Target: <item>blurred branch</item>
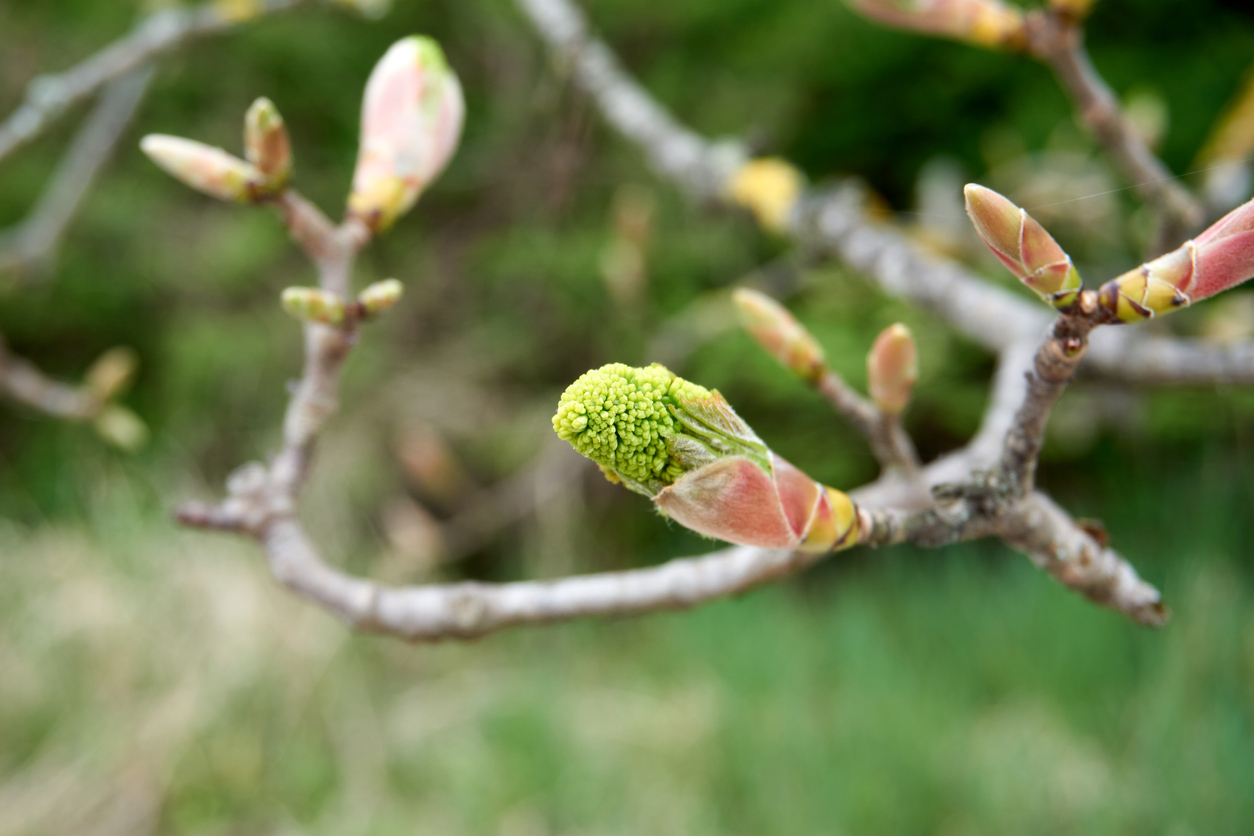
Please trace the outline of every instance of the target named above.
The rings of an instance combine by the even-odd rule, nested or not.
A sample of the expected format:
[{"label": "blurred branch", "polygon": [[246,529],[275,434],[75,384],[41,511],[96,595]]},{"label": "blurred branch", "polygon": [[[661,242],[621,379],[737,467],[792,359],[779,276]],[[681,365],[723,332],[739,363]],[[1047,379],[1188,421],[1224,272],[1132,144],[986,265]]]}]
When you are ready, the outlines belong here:
[{"label": "blurred branch", "polygon": [[89,97],[102,87],[190,40],[224,31],[246,20],[296,7],[308,0],[259,0],[247,14],[232,13],[229,3],[207,2],[191,8],[171,8],[158,11],[143,20],[130,32],[73,67],[61,73],[37,77],[28,85],[24,101],[0,126],[0,161],[40,134],[70,108]]},{"label": "blurred branch", "polygon": [[[998,535],[1071,589],[1145,624],[1161,625],[1168,616],[1157,591],[1139,578],[1133,568],[1030,486],[1045,422],[1083,354],[1087,334],[1100,320],[1092,293],[1056,322],[1037,350],[1025,350],[1024,334],[1041,333],[1045,315],[949,264],[924,260],[893,231],[864,222],[859,190],[847,187],[812,198],[789,214],[785,232],[802,241],[819,242],[872,274],[889,291],[928,306],[988,347],[1005,354],[980,443],[924,469],[889,470],[881,482],[855,492],[857,543],[874,547],[907,541],[929,547]],[[415,640],[474,637],[513,625],[596,615],[621,615],[692,606],[801,571],[823,555],[737,547],[640,570],[504,584],[467,583],[396,588],[348,575],[325,563],[297,516],[297,501],[319,431],[336,407],[339,375],[357,334],[352,318],[335,327],[306,324],[306,364],[285,417],[282,448],[269,464],[250,463],[230,477],[227,500],[215,505],[189,504],[178,510],[179,521],[190,526],[234,531],[254,537],[265,548],[274,576],[298,594],[331,611],[355,627]],[[644,146],[655,168],[700,197],[720,197],[741,156],[734,146],[710,146],[675,122],[623,73],[606,46],[588,39],[582,18],[565,0],[519,0],[619,130]],[[316,209],[289,190],[278,201],[293,234],[318,268],[322,290],[347,298],[353,260],[370,233],[352,218],[336,228]],[[844,410],[863,399],[829,379],[830,396]],[[1012,384],[1024,361],[1030,362],[1029,386]],[[976,457],[992,453],[1002,466],[985,472]],[[996,448],[986,441],[1003,425],[1007,429]],[[955,484],[938,480],[957,467],[961,476]]]},{"label": "blurred branch", "polygon": [[[816,189],[800,196],[783,232],[806,251],[834,256],[876,282],[883,291],[929,310],[993,353],[1007,350],[1027,336],[1042,333],[1050,315],[1036,303],[986,281],[960,265],[920,250],[909,238],[889,225],[870,221],[864,208],[866,189],[851,179],[828,189]],[[730,204],[729,184],[737,166],[734,144],[710,144],[676,122],[623,69],[606,45],[591,36],[581,11],[568,0],[516,0],[552,52],[555,60],[600,106],[608,122],[642,149],[656,170],[698,199],[719,199]],[[1224,349],[1207,347],[1197,342],[1154,337],[1107,328],[1089,352],[1090,366],[1109,377],[1157,383],[1254,383],[1254,344]],[[672,161],[687,160],[688,168],[680,168]]]},{"label": "blurred branch", "polygon": [[137,110],[155,73],[151,66],[142,66],[109,83],[28,217],[11,229],[0,233],[0,273],[10,270],[41,270],[55,257],[55,249],[99,171],[110,157]]},{"label": "blurred branch", "polygon": [[882,467],[899,469],[907,474],[913,474],[920,465],[913,442],[905,432],[896,416],[891,416],[881,412],[871,401],[863,397],[834,372],[827,370],[814,384],[815,388],[832,406],[835,411],[846,417],[867,440]]},{"label": "blurred branch", "polygon": [[1054,14],[1042,12],[1028,16],[1028,51],[1052,69],[1060,85],[1072,100],[1080,120],[1105,150],[1116,167],[1135,188],[1142,198],[1159,212],[1165,222],[1160,232],[1159,249],[1170,249],[1204,221],[1204,210],[1200,202],[1181,186],[1163,162],[1155,156],[1121,111],[1117,98],[1095,69],[1084,46],[1082,28]]},{"label": "blurred branch", "polygon": [[103,402],[88,389],[59,382],[47,376],[33,364],[10,353],[2,337],[0,337],[0,390],[10,398],[50,416],[76,421],[85,421],[94,418],[101,410]]}]

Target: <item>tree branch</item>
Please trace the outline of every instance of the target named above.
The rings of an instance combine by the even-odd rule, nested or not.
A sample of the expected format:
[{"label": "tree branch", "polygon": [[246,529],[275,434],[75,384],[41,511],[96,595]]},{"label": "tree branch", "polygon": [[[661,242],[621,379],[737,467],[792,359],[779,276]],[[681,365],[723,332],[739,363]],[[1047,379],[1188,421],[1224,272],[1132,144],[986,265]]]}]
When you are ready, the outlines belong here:
[{"label": "tree branch", "polygon": [[[224,3],[208,2],[196,7],[163,9],[144,19],[129,33],[68,70],[58,74],[40,76],[29,84],[24,101],[0,126],[0,161],[37,136],[67,110],[92,95],[100,88],[190,40],[224,31],[240,23],[240,19],[226,13]],[[294,8],[308,0],[261,0],[249,19]]]},{"label": "tree branch", "polygon": [[1028,16],[1028,50],[1052,70],[1060,85],[1071,99],[1080,120],[1106,152],[1115,166],[1146,202],[1156,209],[1167,223],[1160,232],[1159,248],[1175,247],[1189,231],[1200,226],[1204,218],[1204,210],[1200,202],[1178,183],[1164,163],[1155,156],[1122,113],[1117,98],[1093,66],[1083,42],[1083,29],[1048,12],[1039,12]]},{"label": "tree branch", "polygon": [[48,377],[33,364],[10,353],[2,337],[0,337],[0,391],[12,399],[50,416],[73,421],[86,421],[96,417],[105,404],[88,389],[59,382]]},{"label": "tree branch", "polygon": [[10,270],[22,272],[35,270],[44,271],[54,257],[56,248],[100,170],[110,157],[136,112],[151,82],[154,72],[152,66],[141,66],[107,85],[98,103],[90,114],[29,215],[15,227],[0,233],[0,273]]}]

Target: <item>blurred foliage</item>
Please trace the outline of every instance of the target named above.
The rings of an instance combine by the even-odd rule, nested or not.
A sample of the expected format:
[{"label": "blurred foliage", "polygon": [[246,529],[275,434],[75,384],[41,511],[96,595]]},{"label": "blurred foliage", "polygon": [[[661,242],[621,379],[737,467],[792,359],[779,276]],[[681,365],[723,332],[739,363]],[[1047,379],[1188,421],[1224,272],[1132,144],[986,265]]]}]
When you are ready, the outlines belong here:
[{"label": "blurred foliage", "polygon": [[[524,467],[544,445],[556,394],[582,371],[608,361],[669,363],[684,376],[721,390],[780,453],[832,485],[855,486],[876,472],[862,442],[733,327],[725,289],[746,279],[782,296],[856,386],[873,336],[894,320],[908,323],[920,346],[921,379],[907,421],[929,457],[959,445],[978,425],[993,360],[942,324],[758,233],[748,218],[691,205],[658,180],[557,72],[509,0],[401,0],[380,22],[319,6],[251,25],[166,58],[135,127],[83,207],[47,280],[0,288],[0,329],[15,351],[70,379],[114,344],[139,351],[141,374],[127,401],[154,429],[153,444],[131,458],[108,450],[89,432],[0,403],[0,757],[0,811],[55,800],[52,785],[151,794],[160,832],[732,833],[877,832],[1238,832],[1254,815],[1254,632],[1247,510],[1254,499],[1254,392],[1195,388],[1148,392],[1077,385],[1062,401],[1046,452],[1042,482],[1076,513],[1104,518],[1117,543],[1166,593],[1179,615],[1166,633],[1146,634],[1068,594],[1000,547],[856,554],[782,589],[698,612],[622,624],[549,628],[460,648],[414,649],[344,633],[275,588],[248,544],[174,531],[165,514],[178,498],[215,494],[233,466],[271,450],[301,349],[297,327],[277,305],[282,287],[311,283],[310,270],[271,214],[205,200],[163,175],[136,150],[144,132],[173,133],[239,150],[242,113],[258,94],[276,102],[293,134],[297,186],[333,214],[341,207],[353,166],[361,88],[373,63],[395,39],[417,31],[439,39],[467,89],[468,117],[462,151],[415,211],[365,253],[357,286],[394,275],[407,285],[404,301],[362,336],[310,495],[312,526],[332,557],[391,580],[469,576],[497,579],[645,564],[708,547],[582,467],[554,502],[475,544],[467,561],[435,571],[398,557],[384,509],[416,491],[394,441],[410,427],[433,427],[468,475],[465,495],[432,508],[443,519]],[[744,134],[759,149],[793,158],[814,180],[860,175],[921,239],[981,266],[993,282],[1014,283],[972,245],[958,201],[923,200],[927,178],[980,179],[1034,208],[1117,188],[1046,69],[1029,60],[885,30],[857,19],[839,3],[598,0],[584,4],[598,28],[656,96],[706,135]],[[1088,28],[1093,60],[1115,88],[1167,106],[1160,151],[1173,170],[1185,172],[1254,56],[1254,16],[1239,2],[1101,0]],[[9,113],[34,74],[65,68],[129,28],[143,4],[94,0],[13,0],[0,4],[0,113]],[[1047,207],[1039,213],[1092,281],[1133,266],[1152,230],[1127,191]],[[601,276],[625,184],[652,203],[642,291],[626,298]],[[0,168],[0,227],[22,218],[73,133],[73,118]],[[1249,292],[1239,291],[1155,325],[1193,334],[1250,335]],[[25,831],[0,813],[0,833]]]}]

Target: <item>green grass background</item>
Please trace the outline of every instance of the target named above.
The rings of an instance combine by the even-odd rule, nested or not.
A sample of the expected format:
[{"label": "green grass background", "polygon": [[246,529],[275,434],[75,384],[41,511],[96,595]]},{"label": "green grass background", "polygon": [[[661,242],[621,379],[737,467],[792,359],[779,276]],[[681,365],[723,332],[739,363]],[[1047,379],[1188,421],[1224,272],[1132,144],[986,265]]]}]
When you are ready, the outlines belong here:
[{"label": "green grass background", "polygon": [[[602,834],[1017,833],[1240,834],[1254,821],[1254,586],[1250,559],[1254,396],[1215,386],[1139,392],[1080,383],[1062,401],[1042,466],[1042,484],[1078,515],[1103,518],[1116,544],[1165,594],[1176,615],[1166,630],[1144,631],[1067,593],[1017,555],[995,544],[841,554],[794,582],[688,613],[522,630],[464,645],[414,646],[354,634],[278,589],[249,543],[175,529],[167,512],[180,498],[215,496],[230,469],[271,449],[301,344],[276,302],[281,288],[314,280],[272,216],[199,198],[154,169],[135,149],[142,133],[166,131],[237,149],[240,117],[255,95],[270,95],[292,127],[300,188],[333,210],[351,177],[361,84],[388,43],[417,30],[439,38],[468,90],[466,139],[453,165],[413,213],[366,253],[358,282],[397,275],[407,299],[366,336],[347,373],[343,411],[330,428],[305,511],[328,558],[389,581],[531,577],[643,565],[710,547],[654,516],[642,500],[574,469],[560,498],[486,540],[463,562],[427,575],[391,555],[381,508],[411,494],[391,439],[414,423],[436,426],[474,483],[486,489],[523,469],[542,443],[558,392],[580,372],[605,362],[666,360],[686,376],[721,390],[779,452],[830,484],[851,487],[875,476],[873,462],[851,430],[726,323],[725,290],[749,274],[780,287],[850,381],[861,385],[864,352],[880,328],[903,319],[920,340],[922,379],[907,421],[929,456],[957,446],[977,426],[993,361],[942,324],[874,292],[858,275],[787,252],[744,218],[690,205],[651,173],[547,63],[527,25],[506,0],[401,1],[381,22],[316,8],[196,44],[166,61],[129,138],[92,193],[47,279],[0,290],[0,330],[16,351],[71,379],[112,344],[136,347],[143,369],[128,402],[153,428],[153,443],[134,457],[109,451],[91,432],[0,403],[0,834]],[[909,210],[920,167],[940,154],[982,180],[1010,135],[1024,160],[1058,148],[1095,160],[1046,70],[1026,60],[874,28],[835,3],[596,0],[584,5],[629,66],[660,99],[707,135],[746,134],[764,151],[789,155],[816,180],[852,173],[867,179],[892,209]],[[1175,171],[1187,172],[1211,124],[1240,85],[1254,54],[1254,19],[1237,3],[1101,0],[1089,34],[1097,65],[1120,93],[1158,96],[1171,114],[1160,152]],[[11,110],[31,76],[67,66],[128,28],[139,5],[88,0],[0,1],[0,113]],[[647,192],[656,205],[646,288],[634,305],[615,300],[597,273],[623,185]],[[1059,229],[1089,276],[1130,268],[1146,227],[1132,198],[1115,195],[1104,237]],[[0,225],[20,219],[72,134],[73,118],[0,168]],[[1203,335],[1222,298],[1155,327]]]}]

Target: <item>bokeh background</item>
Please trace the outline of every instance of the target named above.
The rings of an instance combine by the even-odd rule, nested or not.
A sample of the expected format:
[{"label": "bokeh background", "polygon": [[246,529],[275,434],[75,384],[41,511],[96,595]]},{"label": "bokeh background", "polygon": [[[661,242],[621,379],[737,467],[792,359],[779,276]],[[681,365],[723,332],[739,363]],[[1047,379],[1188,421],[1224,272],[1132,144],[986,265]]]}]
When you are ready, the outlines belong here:
[{"label": "bokeh background", "polygon": [[[143,366],[127,402],[153,431],[144,450],[121,454],[90,431],[0,402],[0,834],[482,834],[1129,833],[1180,836],[1247,832],[1254,815],[1254,392],[1211,387],[1146,390],[1081,382],[1064,398],[1051,429],[1040,481],[1075,514],[1103,519],[1116,545],[1164,592],[1176,615],[1168,628],[1151,633],[1081,601],[999,544],[845,553],[794,581],[692,612],[522,630],[463,645],[417,646],[356,634],[276,588],[257,549],[237,539],[178,530],[168,513],[179,499],[213,497],[232,468],[271,449],[301,352],[298,328],[277,306],[280,289],[314,279],[274,216],[201,198],[159,172],[136,149],[144,132],[176,133],[237,150],[242,113],[258,94],[276,101],[294,135],[298,186],[331,212],[344,200],[354,158],[360,91],[373,63],[399,36],[426,32],[442,42],[468,93],[465,140],[451,167],[410,216],[366,252],[358,281],[398,276],[408,288],[403,304],[363,334],[305,506],[310,525],[331,560],[390,582],[537,577],[644,565],[710,548],[552,442],[548,420],[561,388],[583,371],[609,361],[655,362],[722,391],[777,450],[829,484],[851,487],[875,477],[874,462],[852,430],[734,329],[726,290],[745,281],[779,294],[824,343],[839,370],[860,385],[865,352],[878,330],[899,319],[915,330],[923,374],[907,421],[927,456],[958,446],[978,425],[993,360],[947,327],[874,291],[861,277],[762,235],[747,217],[692,205],[659,180],[550,64],[528,24],[508,0],[401,0],[377,22],[321,6],[250,25],[167,57],[139,117],[44,277],[2,283],[0,329],[15,352],[70,380],[111,345],[134,346]],[[816,181],[856,174],[877,190],[881,211],[931,245],[1005,278],[974,248],[959,207],[961,183],[976,178],[1038,211],[1088,275],[1106,277],[1134,265],[1153,229],[1134,197],[1118,188],[1045,68],[1029,60],[876,28],[832,0],[597,0],[585,3],[594,23],[656,96],[707,135],[744,135],[761,151],[790,156]],[[1193,171],[1215,122],[1242,89],[1254,57],[1254,17],[1240,1],[1101,0],[1088,28],[1094,59],[1175,172]],[[33,75],[66,67],[128,29],[142,4],[99,0],[0,0],[0,112],[9,113]],[[73,119],[0,167],[0,226],[20,220],[73,134]],[[1241,289],[1155,326],[1221,341],[1254,331],[1254,297]]]}]

